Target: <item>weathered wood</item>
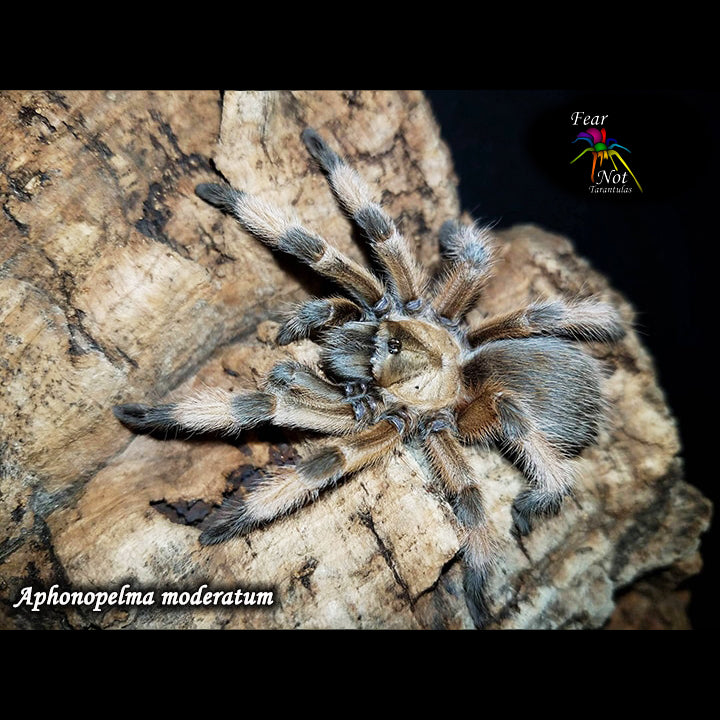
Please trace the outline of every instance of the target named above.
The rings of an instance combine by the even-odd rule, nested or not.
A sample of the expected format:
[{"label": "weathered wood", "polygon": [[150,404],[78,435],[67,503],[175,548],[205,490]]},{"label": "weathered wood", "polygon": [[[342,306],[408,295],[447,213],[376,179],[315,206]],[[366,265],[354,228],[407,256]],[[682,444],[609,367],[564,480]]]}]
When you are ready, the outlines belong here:
[{"label": "weathered wood", "polygon": [[[304,436],[279,430],[260,430],[231,443],[220,438],[162,439],[135,436],[117,423],[109,410],[114,403],[173,398],[202,383],[237,390],[251,387],[279,358],[314,358],[310,341],[279,349],[273,342],[279,311],[289,302],[324,292],[323,285],[295,264],[275,255],[193,194],[194,184],[223,177],[281,207],[292,208],[303,221],[360,262],[368,256],[298,138],[308,124],[331,139],[378,191],[428,266],[437,262],[437,230],[460,211],[450,156],[424,97],[418,92],[202,92],[9,92],[0,95],[0,264],[2,473],[0,479],[0,627],[264,627],[459,628],[472,626],[462,595],[458,531],[451,509],[430,482],[420,454],[410,447],[324,494],[316,503],[248,537],[212,547],[199,546],[197,536],[210,508],[232,487],[250,485],[261,467],[290,461],[303,451]],[[683,480],[678,436],[647,353],[633,332],[617,348],[593,348],[608,364],[607,390],[616,409],[599,445],[583,453],[578,491],[559,516],[540,525],[520,547],[510,533],[510,503],[522,486],[521,474],[495,452],[468,449],[469,460],[484,483],[493,521],[504,537],[505,562],[490,584],[496,628],[599,627],[611,616],[616,591],[662,568],[669,588],[699,570],[698,542],[709,521],[710,503]],[[617,304],[629,320],[633,309],[575,253],[569,241],[528,225],[501,233],[501,257],[478,314],[501,312],[539,296],[595,292]],[[59,590],[109,591],[126,585],[153,595],[153,605],[103,607],[100,613],[80,604],[13,608],[25,587],[44,591],[56,584]],[[162,606],[161,590],[195,590],[205,584],[211,589],[271,589],[276,602],[270,607]]]}]

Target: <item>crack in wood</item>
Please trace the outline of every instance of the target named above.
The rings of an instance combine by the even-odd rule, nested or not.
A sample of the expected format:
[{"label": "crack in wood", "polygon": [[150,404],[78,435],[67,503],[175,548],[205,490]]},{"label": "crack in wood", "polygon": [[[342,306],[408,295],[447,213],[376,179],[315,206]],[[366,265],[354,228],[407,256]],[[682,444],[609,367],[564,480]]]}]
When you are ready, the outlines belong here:
[{"label": "crack in wood", "polygon": [[401,589],[401,596],[414,611],[415,601],[410,593],[408,584],[401,576],[391,550],[378,533],[371,512],[367,509],[359,513],[360,522],[369,529],[374,538],[379,550],[379,552],[392,574],[397,584]]}]

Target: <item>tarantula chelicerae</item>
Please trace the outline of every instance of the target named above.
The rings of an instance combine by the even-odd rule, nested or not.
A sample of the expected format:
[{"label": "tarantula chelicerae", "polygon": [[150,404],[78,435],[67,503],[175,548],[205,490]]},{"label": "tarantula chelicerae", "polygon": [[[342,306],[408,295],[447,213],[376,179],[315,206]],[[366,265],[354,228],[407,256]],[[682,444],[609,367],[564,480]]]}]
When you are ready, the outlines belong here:
[{"label": "tarantula chelicerae", "polygon": [[603,414],[600,365],[573,341],[613,341],[623,336],[623,324],[612,306],[590,299],[544,301],[485,320],[472,328],[463,323],[490,275],[492,248],[490,232],[477,226],[448,222],[442,227],[440,241],[447,266],[431,280],[390,218],[373,199],[369,188],[314,130],[306,129],[301,136],[311,155],[319,163],[341,205],[366,234],[384,275],[380,278],[327,244],[324,240],[259,199],[225,185],[201,184],[195,189],[200,198],[234,216],[249,231],[271,247],[289,253],[341,287],[347,295],[310,300],[300,305],[278,332],[281,346],[301,338],[314,337],[321,347],[321,371],[293,361],[280,362],[269,373],[261,390],[238,395],[212,388],[175,403],[156,406],[129,404],[115,407],[115,415],[136,431],[179,429],[236,433],[264,422],[321,432],[335,437],[293,467],[279,467],[241,502],[230,499],[217,511],[215,522],[199,536],[208,545],[245,533],[315,499],[321,490],[376,462],[405,442],[420,443],[464,530],[465,590],[476,624],[487,620],[483,584],[499,547],[486,516],[480,484],[464,456],[463,443],[495,443],[515,461],[527,478],[529,487],[517,497],[511,509],[517,532],[527,534],[535,517],[555,514],[574,483],[572,458],[595,439]]}]

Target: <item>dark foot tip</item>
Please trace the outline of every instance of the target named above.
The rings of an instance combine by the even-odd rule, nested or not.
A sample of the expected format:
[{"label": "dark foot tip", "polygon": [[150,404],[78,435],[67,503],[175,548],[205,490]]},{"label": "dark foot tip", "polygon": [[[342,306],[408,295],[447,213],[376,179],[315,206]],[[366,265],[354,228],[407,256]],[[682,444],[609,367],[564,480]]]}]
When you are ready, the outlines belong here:
[{"label": "dark foot tip", "polygon": [[145,418],[150,409],[150,405],[130,403],[130,404],[115,405],[112,409],[116,418],[123,422],[134,421]]},{"label": "dark foot tip", "polygon": [[239,193],[230,186],[213,183],[200,183],[195,188],[196,195],[209,204],[227,212],[232,212],[234,203]]},{"label": "dark foot tip", "polygon": [[124,404],[122,405],[117,405],[113,407],[113,413],[120,422],[128,428],[136,432],[143,432],[149,430],[151,425],[148,421],[149,414],[152,409],[150,406],[142,404]]},{"label": "dark foot tip", "polygon": [[486,629],[494,619],[483,598],[483,602],[468,601],[468,606],[473,622],[478,630]]},{"label": "dark foot tip", "polygon": [[296,329],[292,323],[289,322],[280,327],[276,339],[276,343],[280,346],[285,346],[299,339],[302,339],[302,335]]},{"label": "dark foot tip", "polygon": [[219,544],[225,541],[230,537],[221,527],[215,526],[210,526],[201,533],[199,537],[199,541],[201,545],[208,546]]},{"label": "dark foot tip", "polygon": [[171,413],[173,405],[164,405],[156,407],[143,404],[138,404],[132,403],[130,404],[117,405],[113,407],[113,413],[118,420],[132,430],[138,432],[152,432],[153,430],[172,427],[174,424]]},{"label": "dark foot tip", "polygon": [[247,534],[256,527],[255,523],[249,522],[239,514],[242,507],[233,499],[226,499],[214,519],[211,519],[200,535],[199,540],[200,544],[205,546],[216,545]]},{"label": "dark foot tip", "polygon": [[311,156],[317,161],[327,173],[337,166],[341,162],[339,157],[329,146],[321,136],[312,128],[307,127],[301,134],[301,138]]},{"label": "dark foot tip", "polygon": [[301,138],[310,152],[313,153],[313,152],[328,147],[324,141],[314,128],[308,127],[301,132]]},{"label": "dark foot tip", "polygon": [[489,625],[494,619],[489,607],[485,589],[485,577],[477,574],[466,566],[464,580],[464,588],[468,609],[475,625],[479,629],[483,629]]},{"label": "dark foot tip", "polygon": [[511,512],[514,524],[516,534],[520,537],[525,537],[532,531],[532,525],[528,516],[513,505]]},{"label": "dark foot tip", "polygon": [[297,375],[298,367],[294,362],[290,361],[277,363],[268,373],[266,379],[269,383],[277,387],[282,387],[286,388],[292,384],[295,380]]},{"label": "dark foot tip", "polygon": [[451,219],[444,222],[439,231],[439,242],[441,249],[445,254],[452,251],[456,240],[456,236],[462,227],[460,223]]},{"label": "dark foot tip", "polygon": [[212,203],[218,197],[222,195],[223,188],[221,185],[213,183],[200,183],[195,188],[195,192],[197,196],[206,201]]}]

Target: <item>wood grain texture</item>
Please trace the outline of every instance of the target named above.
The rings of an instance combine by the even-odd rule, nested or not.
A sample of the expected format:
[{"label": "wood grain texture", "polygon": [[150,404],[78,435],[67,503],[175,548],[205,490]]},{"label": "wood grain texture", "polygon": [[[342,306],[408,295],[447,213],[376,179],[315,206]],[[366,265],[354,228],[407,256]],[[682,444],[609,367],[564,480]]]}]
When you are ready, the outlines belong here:
[{"label": "wood grain texture", "polygon": [[[368,179],[429,268],[437,262],[437,232],[444,221],[460,214],[452,161],[426,99],[416,92],[24,92],[0,93],[0,321],[2,325],[0,365],[0,627],[257,628],[470,628],[462,591],[457,522],[429,476],[420,453],[410,446],[325,493],[316,503],[249,536],[210,548],[198,545],[199,531],[225,492],[251,487],[265,466],[289,463],[303,454],[308,436],[276,429],[260,429],[236,439],[136,437],[115,421],[110,408],[119,402],[166,402],[204,384],[236,391],[253,388],[276,361],[290,357],[313,362],[317,350],[309,340],[280,348],[274,341],[281,309],[308,296],[328,294],[323,283],[288,258],[278,257],[193,193],[198,182],[226,180],[296,214],[304,223],[359,262],[367,262],[365,246],[337,205],[298,137],[305,126],[314,126]],[[646,351],[633,331],[619,346],[591,348],[608,366],[606,385],[615,411],[597,446],[583,453],[578,490],[559,516],[540,525],[520,546],[510,533],[512,500],[522,487],[522,475],[494,451],[467,450],[467,459],[482,481],[493,523],[503,533],[504,563],[489,585],[497,628],[601,627],[612,614],[617,592],[661,571],[668,591],[700,569],[699,541],[710,520],[710,503],[683,478],[678,434]],[[570,241],[529,225],[500,233],[500,258],[475,317],[506,311],[540,297],[600,294],[631,320],[633,309],[574,251]],[[82,606],[14,607],[24,587],[93,591],[119,589],[123,584],[157,594],[153,605],[107,607],[99,612]],[[215,605],[166,608],[159,601],[161,590],[195,590],[205,584],[211,589],[272,589],[275,602],[269,607]],[[683,609],[666,614],[682,627]]]}]

